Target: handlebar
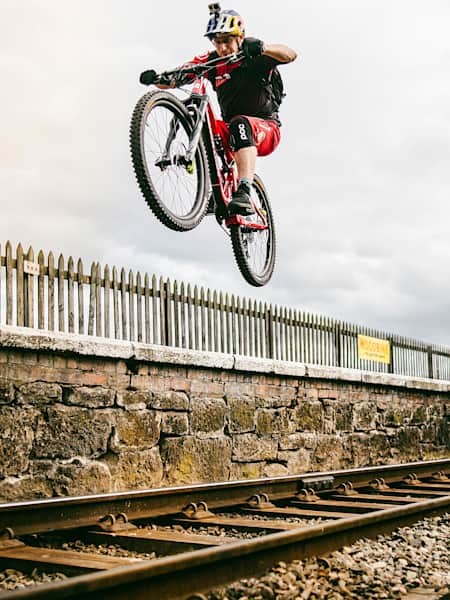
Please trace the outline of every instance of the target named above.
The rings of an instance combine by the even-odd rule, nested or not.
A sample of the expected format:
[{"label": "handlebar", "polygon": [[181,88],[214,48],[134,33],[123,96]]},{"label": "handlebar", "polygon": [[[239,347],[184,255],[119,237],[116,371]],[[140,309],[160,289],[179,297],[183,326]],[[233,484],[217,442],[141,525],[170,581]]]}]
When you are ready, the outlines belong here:
[{"label": "handlebar", "polygon": [[244,52],[240,51],[239,52],[214,59],[205,63],[194,64],[194,63],[184,65],[171,70],[164,71],[159,74],[152,70],[143,72],[140,79],[141,83],[148,85],[153,84],[159,84],[177,87],[189,83],[193,75],[198,77],[202,76],[212,69],[218,64],[229,64],[241,60],[244,56]]}]

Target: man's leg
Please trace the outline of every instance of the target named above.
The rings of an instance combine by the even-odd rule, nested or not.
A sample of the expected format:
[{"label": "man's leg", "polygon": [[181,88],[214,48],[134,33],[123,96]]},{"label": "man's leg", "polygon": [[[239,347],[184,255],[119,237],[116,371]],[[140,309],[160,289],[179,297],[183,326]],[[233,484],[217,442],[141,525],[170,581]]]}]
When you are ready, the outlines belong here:
[{"label": "man's leg", "polygon": [[255,213],[250,198],[251,188],[255,170],[257,151],[254,140],[252,127],[248,119],[244,116],[240,116],[233,119],[230,124],[230,134],[238,175],[239,182],[238,187],[228,207],[230,214],[236,214],[249,215]]},{"label": "man's leg", "polygon": [[249,146],[251,147],[242,148],[234,153],[235,160],[237,168],[239,179],[244,178],[253,181],[254,176],[257,153],[256,146]]},{"label": "man's leg", "polygon": [[279,126],[273,121],[268,121],[254,117],[239,116],[232,119],[229,129],[239,178],[239,185],[228,207],[230,214],[251,215],[254,211],[250,196],[255,170],[256,157],[269,155],[278,145],[280,138]]}]

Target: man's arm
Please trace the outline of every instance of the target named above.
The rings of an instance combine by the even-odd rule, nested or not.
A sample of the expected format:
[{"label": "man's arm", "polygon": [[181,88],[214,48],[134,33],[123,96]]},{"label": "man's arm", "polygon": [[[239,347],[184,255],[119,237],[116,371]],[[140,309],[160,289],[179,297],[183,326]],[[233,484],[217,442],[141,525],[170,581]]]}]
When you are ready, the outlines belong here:
[{"label": "man's arm", "polygon": [[288,46],[280,44],[268,44],[257,38],[248,37],[243,40],[241,48],[247,58],[254,58],[263,55],[270,57],[279,63],[288,63],[294,61],[297,57],[297,53]]},{"label": "man's arm", "polygon": [[262,55],[266,55],[282,63],[288,63],[294,61],[297,57],[297,53],[291,48],[285,45],[281,44],[268,44],[264,43],[262,51]]},{"label": "man's arm", "polygon": [[[164,90],[176,87],[174,80],[168,84],[154,83],[154,78],[157,76],[156,71],[152,70],[148,70],[141,73],[140,78],[140,82],[146,85],[154,84],[157,88]],[[179,68],[187,67],[191,65],[202,64],[208,62],[211,51],[203,54],[195,56],[192,60],[182,64]],[[195,75],[192,75],[192,79],[195,79]],[[205,73],[205,77],[208,77],[207,73]]]}]

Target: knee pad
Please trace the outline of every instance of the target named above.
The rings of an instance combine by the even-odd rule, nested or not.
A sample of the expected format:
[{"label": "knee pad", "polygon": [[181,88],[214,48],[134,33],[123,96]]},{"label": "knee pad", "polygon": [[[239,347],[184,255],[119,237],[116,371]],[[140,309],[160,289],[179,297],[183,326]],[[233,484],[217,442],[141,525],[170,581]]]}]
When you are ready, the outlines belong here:
[{"label": "knee pad", "polygon": [[251,125],[247,118],[239,116],[240,117],[233,118],[229,126],[231,146],[235,152],[242,148],[250,147],[255,145]]}]

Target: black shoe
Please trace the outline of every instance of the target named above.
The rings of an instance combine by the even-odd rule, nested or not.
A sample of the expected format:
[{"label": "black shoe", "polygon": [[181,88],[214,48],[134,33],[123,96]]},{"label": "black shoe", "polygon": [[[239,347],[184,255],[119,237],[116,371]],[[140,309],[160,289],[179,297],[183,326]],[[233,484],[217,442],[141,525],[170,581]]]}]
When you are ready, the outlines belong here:
[{"label": "black shoe", "polygon": [[230,215],[235,215],[237,214],[245,216],[249,215],[254,214],[255,211],[252,203],[250,199],[250,188],[246,184],[241,182],[236,190],[233,194],[232,199],[228,205],[228,210]]}]

